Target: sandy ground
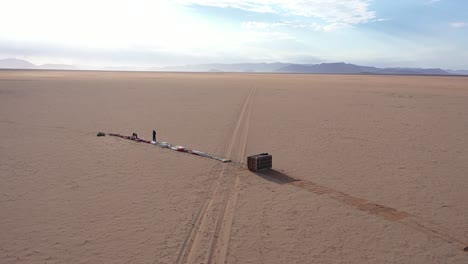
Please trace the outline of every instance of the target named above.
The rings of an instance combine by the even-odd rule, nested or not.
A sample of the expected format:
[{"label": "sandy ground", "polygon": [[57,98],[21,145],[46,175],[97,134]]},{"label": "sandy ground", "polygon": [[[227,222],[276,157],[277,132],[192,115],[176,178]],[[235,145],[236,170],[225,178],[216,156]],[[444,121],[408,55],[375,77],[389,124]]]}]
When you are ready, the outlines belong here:
[{"label": "sandy ground", "polygon": [[[0,263],[468,263],[468,202],[468,78],[454,77],[319,75],[145,73],[31,71],[0,71]],[[229,164],[113,137],[95,137],[98,131],[128,134],[135,132],[149,140],[153,129],[157,130],[159,140],[228,157],[238,162]],[[273,156],[274,171],[260,173],[249,172],[242,163],[247,155],[270,151]]]}]

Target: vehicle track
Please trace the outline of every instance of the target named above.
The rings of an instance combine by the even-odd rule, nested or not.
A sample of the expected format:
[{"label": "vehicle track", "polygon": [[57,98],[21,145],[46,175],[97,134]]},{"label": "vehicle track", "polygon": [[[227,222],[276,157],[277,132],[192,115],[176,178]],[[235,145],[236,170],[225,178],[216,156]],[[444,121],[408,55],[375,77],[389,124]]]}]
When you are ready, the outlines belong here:
[{"label": "vehicle track", "polygon": [[461,249],[468,252],[468,247],[466,243],[450,234],[447,230],[439,225],[406,212],[402,211],[383,205],[371,202],[363,198],[356,197],[334,189],[310,181],[295,179],[290,176],[289,184],[293,185],[313,193],[330,198],[339,202],[355,208],[359,210],[391,222],[396,222],[432,237],[445,241],[456,246]]},{"label": "vehicle track", "polygon": [[[230,235],[230,227],[232,223],[233,210],[236,202],[239,185],[238,172],[239,168],[228,163],[222,165],[219,175],[212,181],[207,196],[196,217],[193,225],[183,243],[176,261],[177,264],[184,263],[212,263],[216,259],[223,260],[215,263],[223,263],[227,253],[227,246]],[[248,131],[249,121],[252,109],[253,100],[256,88],[252,85],[241,109],[224,155],[234,161],[242,161],[246,146]],[[222,239],[218,240],[220,234],[222,234]],[[217,243],[220,241],[224,242],[221,244]]]},{"label": "vehicle track", "polygon": [[[223,208],[223,210],[217,224],[215,233],[217,234],[214,238],[213,242],[211,246],[210,254],[208,259],[208,263],[225,263],[228,251],[229,243],[231,235],[231,229],[234,216],[234,213],[240,188],[240,179],[239,175],[240,171],[237,167],[234,174],[235,176],[234,187],[233,187]],[[246,116],[242,130],[239,134],[239,149],[236,153],[237,157],[231,157],[238,161],[243,161],[245,157],[245,153],[251,116],[254,98],[256,90],[254,86],[253,90],[253,94],[250,98],[251,101],[249,102]]]}]

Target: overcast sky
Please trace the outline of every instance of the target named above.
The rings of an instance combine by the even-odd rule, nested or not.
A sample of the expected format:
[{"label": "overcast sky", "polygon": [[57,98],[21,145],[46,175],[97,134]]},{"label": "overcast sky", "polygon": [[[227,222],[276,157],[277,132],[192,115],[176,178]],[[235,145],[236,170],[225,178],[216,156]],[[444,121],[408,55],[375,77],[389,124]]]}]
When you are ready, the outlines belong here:
[{"label": "overcast sky", "polygon": [[62,63],[89,66],[119,66],[142,67],[204,63],[275,62],[317,63],[322,62],[345,62],[377,66],[434,67],[457,69],[468,69],[468,0],[301,0],[297,1],[265,0],[94,0],[0,0],[0,58],[16,58],[25,59],[37,64],[48,63]]}]

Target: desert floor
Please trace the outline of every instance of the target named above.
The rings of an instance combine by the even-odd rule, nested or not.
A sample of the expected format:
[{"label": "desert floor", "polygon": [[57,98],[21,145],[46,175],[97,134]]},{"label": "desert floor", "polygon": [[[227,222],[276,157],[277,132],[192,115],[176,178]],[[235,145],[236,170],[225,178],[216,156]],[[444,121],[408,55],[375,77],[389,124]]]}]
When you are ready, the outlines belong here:
[{"label": "desert floor", "polygon": [[[397,76],[149,73],[139,72],[0,71],[0,263],[436,263],[468,263],[468,252],[463,250],[468,244],[468,77]],[[231,158],[234,163],[225,163],[110,136],[96,137],[98,131],[126,134],[136,133],[149,140],[153,129],[158,132],[158,140]],[[269,151],[273,156],[273,171],[253,173],[245,169],[245,156]]]}]

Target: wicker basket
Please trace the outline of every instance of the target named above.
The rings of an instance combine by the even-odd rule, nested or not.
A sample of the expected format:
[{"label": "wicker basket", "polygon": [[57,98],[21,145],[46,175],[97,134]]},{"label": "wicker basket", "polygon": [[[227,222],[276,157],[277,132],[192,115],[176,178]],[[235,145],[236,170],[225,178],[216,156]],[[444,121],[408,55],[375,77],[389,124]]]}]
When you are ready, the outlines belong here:
[{"label": "wicker basket", "polygon": [[266,153],[262,153],[260,154],[259,154],[247,157],[247,161],[248,169],[252,171],[259,171],[269,169],[273,168],[272,167],[272,157],[270,154]]}]

